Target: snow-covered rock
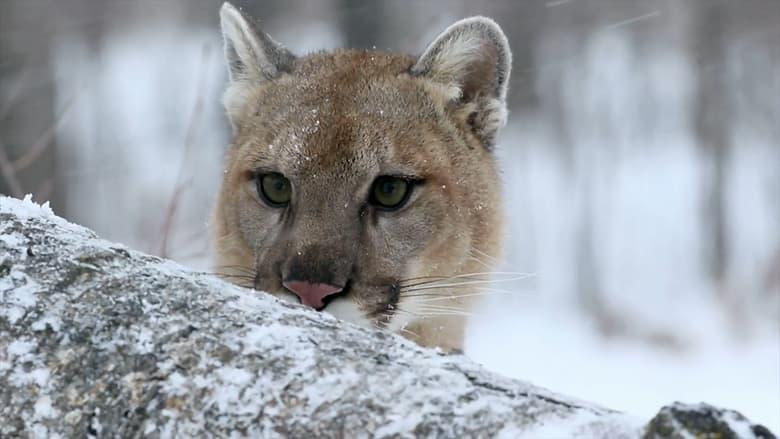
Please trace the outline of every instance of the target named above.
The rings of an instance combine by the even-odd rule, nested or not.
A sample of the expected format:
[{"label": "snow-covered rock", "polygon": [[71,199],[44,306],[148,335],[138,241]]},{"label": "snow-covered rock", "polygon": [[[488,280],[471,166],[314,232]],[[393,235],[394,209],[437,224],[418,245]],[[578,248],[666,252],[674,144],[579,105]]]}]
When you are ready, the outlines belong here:
[{"label": "snow-covered rock", "polygon": [[466,358],[423,349],[395,335],[364,329],[254,291],[233,286],[209,275],[99,239],[93,232],[57,217],[47,207],[0,196],[0,437],[28,436],[33,437],[135,436],[170,437],[217,436],[302,437],[689,437],[710,433],[726,437],[773,437],[767,429],[749,424],[740,414],[707,406],[667,406],[646,428],[644,420],[561,395],[487,371]]}]

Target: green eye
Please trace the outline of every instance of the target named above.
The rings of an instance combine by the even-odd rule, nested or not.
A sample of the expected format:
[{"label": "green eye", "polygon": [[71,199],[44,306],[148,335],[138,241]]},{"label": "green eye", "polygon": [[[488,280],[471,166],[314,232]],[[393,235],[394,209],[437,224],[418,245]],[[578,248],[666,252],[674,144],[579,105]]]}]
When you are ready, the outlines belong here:
[{"label": "green eye", "polygon": [[281,174],[277,173],[267,173],[258,176],[258,191],[263,199],[272,207],[284,207],[289,203],[291,196],[291,186],[290,181]]},{"label": "green eye", "polygon": [[371,190],[370,202],[380,208],[387,210],[392,210],[400,208],[408,199],[411,192],[411,185],[409,181],[403,178],[390,176],[380,176],[375,181]]}]

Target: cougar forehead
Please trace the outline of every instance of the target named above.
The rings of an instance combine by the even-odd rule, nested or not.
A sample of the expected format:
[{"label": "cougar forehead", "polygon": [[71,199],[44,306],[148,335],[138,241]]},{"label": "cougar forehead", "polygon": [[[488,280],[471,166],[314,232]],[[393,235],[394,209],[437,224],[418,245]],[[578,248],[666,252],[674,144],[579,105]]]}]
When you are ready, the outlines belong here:
[{"label": "cougar forehead", "polygon": [[356,51],[341,51],[334,54],[318,54],[298,60],[291,75],[284,76],[269,86],[259,86],[255,88],[248,108],[243,109],[238,120],[239,142],[247,146],[242,152],[274,161],[286,171],[307,173],[313,169],[331,168],[342,173],[341,177],[378,170],[383,166],[397,166],[391,173],[443,171],[438,163],[431,163],[432,157],[439,156],[434,150],[446,145],[450,133],[443,129],[445,99],[436,99],[436,86],[411,78],[407,72],[413,60],[405,56]]},{"label": "cougar forehead", "polygon": [[[484,271],[474,253],[496,257],[500,249],[501,217],[499,182],[492,147],[496,132],[502,120],[509,55],[501,31],[488,19],[466,19],[443,33],[420,58],[376,51],[341,50],[296,57],[259,30],[236,9],[226,3],[221,15],[231,80],[223,100],[234,131],[215,213],[218,270],[255,288],[326,311],[353,322],[399,330],[406,329],[419,343],[447,348],[461,348],[463,321],[456,313],[431,313],[424,296],[438,295],[461,307],[468,302],[466,291],[415,287],[420,280],[449,279],[462,273]],[[405,189],[403,200],[388,209],[373,198],[381,180]],[[288,190],[284,203],[270,203],[259,183],[272,176]]]}]

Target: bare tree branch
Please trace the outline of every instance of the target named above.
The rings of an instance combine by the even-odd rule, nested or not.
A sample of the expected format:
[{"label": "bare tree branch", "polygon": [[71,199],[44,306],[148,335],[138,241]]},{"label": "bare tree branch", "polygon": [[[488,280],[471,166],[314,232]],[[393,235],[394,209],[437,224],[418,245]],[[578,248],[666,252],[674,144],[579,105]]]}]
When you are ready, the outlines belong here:
[{"label": "bare tree branch", "polygon": [[57,132],[57,130],[71,109],[75,100],[75,96],[67,101],[62,111],[57,116],[55,120],[41,135],[33,144],[26,149],[23,155],[14,160],[13,165],[17,172],[26,168],[34,163],[51,144]]},{"label": "bare tree branch", "polygon": [[9,189],[9,195],[20,198],[24,195],[21,184],[16,174],[16,171],[7,154],[7,148],[0,138],[0,172]]},{"label": "bare tree branch", "polygon": [[207,78],[206,71],[211,54],[211,49],[209,44],[203,45],[199,77],[197,82],[196,99],[190,117],[184,141],[184,150],[175,183],[174,190],[169,200],[165,213],[161,234],[160,245],[158,254],[162,257],[169,257],[169,242],[171,238],[173,224],[183,190],[186,188],[187,182],[182,181],[190,151],[194,142],[197,131],[199,121],[203,111]]}]

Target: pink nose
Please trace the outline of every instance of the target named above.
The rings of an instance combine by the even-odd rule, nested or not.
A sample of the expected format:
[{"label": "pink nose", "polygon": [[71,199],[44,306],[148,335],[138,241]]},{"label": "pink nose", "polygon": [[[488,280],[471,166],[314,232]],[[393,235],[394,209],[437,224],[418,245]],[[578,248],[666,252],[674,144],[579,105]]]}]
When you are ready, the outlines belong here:
[{"label": "pink nose", "polygon": [[342,291],[341,287],[331,285],[322,283],[311,283],[303,281],[284,281],[283,286],[298,296],[303,304],[311,307],[317,310],[321,310],[325,306],[323,302],[324,298],[328,296]]}]

